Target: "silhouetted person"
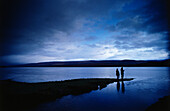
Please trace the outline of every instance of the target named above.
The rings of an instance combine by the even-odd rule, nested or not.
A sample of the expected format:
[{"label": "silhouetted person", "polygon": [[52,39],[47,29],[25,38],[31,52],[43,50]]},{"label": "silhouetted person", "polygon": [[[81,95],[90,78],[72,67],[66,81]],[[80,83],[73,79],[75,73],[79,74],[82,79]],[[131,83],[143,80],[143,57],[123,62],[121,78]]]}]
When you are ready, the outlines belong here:
[{"label": "silhouetted person", "polygon": [[121,68],[121,79],[123,79],[124,75],[124,71],[122,66]]},{"label": "silhouetted person", "polygon": [[118,80],[117,85],[117,90],[119,93],[120,87],[120,82]]},{"label": "silhouetted person", "polygon": [[116,72],[117,79],[119,79],[119,74],[120,76],[119,71],[117,67]]},{"label": "silhouetted person", "polygon": [[122,93],[125,93],[125,86],[123,80],[122,83]]}]

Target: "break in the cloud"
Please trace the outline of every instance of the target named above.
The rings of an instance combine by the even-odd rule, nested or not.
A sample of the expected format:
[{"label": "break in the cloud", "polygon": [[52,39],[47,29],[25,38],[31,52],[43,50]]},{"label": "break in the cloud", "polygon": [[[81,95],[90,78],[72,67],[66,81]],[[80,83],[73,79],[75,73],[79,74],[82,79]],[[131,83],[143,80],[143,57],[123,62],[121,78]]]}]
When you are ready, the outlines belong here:
[{"label": "break in the cloud", "polygon": [[132,0],[48,0],[50,1],[42,0],[31,0],[27,1],[19,0],[1,0],[1,24],[0,55],[1,56],[0,60],[1,64],[10,63],[25,63],[46,61],[79,60],[93,60],[138,59],[146,60],[151,59],[167,59],[169,51],[169,40],[168,36],[169,32],[168,27],[168,14],[166,4],[166,2],[161,0],[144,0],[140,1]]}]

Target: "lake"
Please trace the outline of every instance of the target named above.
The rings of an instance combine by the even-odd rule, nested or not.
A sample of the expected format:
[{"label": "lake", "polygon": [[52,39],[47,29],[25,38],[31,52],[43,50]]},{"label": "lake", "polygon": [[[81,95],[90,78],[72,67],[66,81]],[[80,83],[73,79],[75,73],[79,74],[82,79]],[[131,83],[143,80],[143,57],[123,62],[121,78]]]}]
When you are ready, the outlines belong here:
[{"label": "lake", "polygon": [[[131,81],[119,82],[115,82],[102,89],[95,90],[90,92],[75,96],[71,95],[65,96],[61,98],[54,101],[49,102],[41,104],[30,111],[55,111],[53,110],[62,111],[104,111],[102,110],[108,111],[112,110],[119,111],[142,111],[152,104],[156,102],[160,98],[166,96],[170,94],[170,87],[169,67],[124,67],[125,73],[125,78],[136,78]],[[11,68],[0,68],[0,80],[12,79],[14,81],[26,82],[31,83],[39,82],[56,81],[72,79],[87,78],[116,78],[115,72],[117,67],[15,67]]]}]

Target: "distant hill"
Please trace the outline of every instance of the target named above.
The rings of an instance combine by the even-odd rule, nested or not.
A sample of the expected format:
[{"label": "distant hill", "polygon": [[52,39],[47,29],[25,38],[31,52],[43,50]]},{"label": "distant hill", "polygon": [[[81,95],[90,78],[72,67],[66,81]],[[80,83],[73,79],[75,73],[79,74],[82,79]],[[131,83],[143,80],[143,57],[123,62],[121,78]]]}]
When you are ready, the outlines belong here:
[{"label": "distant hill", "polygon": [[17,65],[19,67],[117,67],[115,66],[120,67],[120,66],[129,67],[145,67],[143,66],[148,67],[166,67],[164,66],[169,67],[170,65],[170,59],[166,59],[168,60],[102,60],[98,61],[94,60],[88,61],[66,61],[60,62],[62,61],[58,62],[60,61],[48,62],[32,63],[29,64]]}]

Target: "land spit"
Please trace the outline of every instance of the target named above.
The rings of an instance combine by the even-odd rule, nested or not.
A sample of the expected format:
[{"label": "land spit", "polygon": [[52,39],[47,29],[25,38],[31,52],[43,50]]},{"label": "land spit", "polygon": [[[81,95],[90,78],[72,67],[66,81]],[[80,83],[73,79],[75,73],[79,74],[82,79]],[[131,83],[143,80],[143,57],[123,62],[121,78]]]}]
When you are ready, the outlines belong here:
[{"label": "land spit", "polygon": [[9,80],[1,80],[0,83],[0,107],[2,111],[14,110],[21,111],[29,109],[34,107],[41,103],[47,102],[50,101],[54,101],[58,98],[69,95],[78,95],[90,92],[93,90],[100,90],[105,87],[109,84],[114,82],[123,81],[129,81],[134,79],[132,78],[119,79],[111,78],[89,78],[87,79],[76,79],[60,81],[41,82],[37,83],[33,83],[17,82]]}]

